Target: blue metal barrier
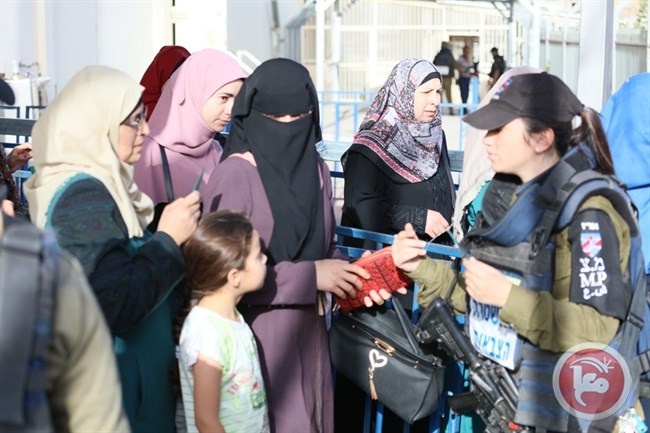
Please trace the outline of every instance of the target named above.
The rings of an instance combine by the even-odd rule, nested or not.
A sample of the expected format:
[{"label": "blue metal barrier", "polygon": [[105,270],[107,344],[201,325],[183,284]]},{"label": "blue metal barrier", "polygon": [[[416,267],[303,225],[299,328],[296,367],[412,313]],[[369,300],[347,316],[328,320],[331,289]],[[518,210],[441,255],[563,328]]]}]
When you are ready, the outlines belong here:
[{"label": "blue metal barrier", "polygon": [[[327,125],[333,122],[334,130],[334,141],[340,140],[341,134],[341,120],[348,115],[348,110],[351,115],[348,126],[350,130],[356,131],[360,122],[360,113],[362,108],[366,108],[370,106],[374,99],[376,91],[322,91],[318,92],[319,100],[321,106],[320,113],[322,126],[325,131]],[[333,109],[332,118],[330,116],[330,107]]]},{"label": "blue metal barrier", "polygon": [[[459,363],[451,362],[448,366],[446,374],[448,383],[447,387],[440,396],[439,407],[429,418],[428,433],[460,433],[462,417],[455,414],[447,407],[446,399],[450,395],[462,392],[465,386],[465,367]],[[369,231],[345,226],[336,226],[337,246],[341,252],[352,258],[360,257],[365,250],[359,248],[343,246],[344,238],[350,238],[376,242],[376,249],[380,249],[393,243],[394,235]],[[379,402],[373,415],[372,410],[372,401],[370,396],[366,395],[364,407],[364,416],[363,433],[370,433],[371,417],[375,420],[375,433],[382,433],[383,429],[384,411],[383,405]],[[462,253],[456,248],[437,244],[429,243],[426,248],[427,254],[444,260],[445,258],[449,260],[462,257]],[[418,286],[414,285],[411,309],[411,319],[413,323],[417,322],[419,315],[419,305],[416,298]],[[402,433],[410,432],[410,426],[407,422],[403,422]],[[441,430],[445,425],[445,429]]]}]

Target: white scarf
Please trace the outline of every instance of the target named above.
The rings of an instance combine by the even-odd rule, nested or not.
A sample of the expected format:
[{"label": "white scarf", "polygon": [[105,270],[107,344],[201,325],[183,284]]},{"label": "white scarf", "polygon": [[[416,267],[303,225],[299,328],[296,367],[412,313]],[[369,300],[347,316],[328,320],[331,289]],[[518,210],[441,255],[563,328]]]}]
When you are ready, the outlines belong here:
[{"label": "white scarf", "polygon": [[153,204],[149,197],[139,191],[133,180],[133,167],[119,160],[117,153],[120,123],[133,111],[140,99],[143,88],[134,80],[122,72],[103,66],[88,66],[77,73],[43,113],[32,130],[33,161],[36,172],[24,185],[24,191],[29,202],[31,219],[37,226],[44,227],[48,219],[47,210],[54,196],[64,183],[76,174],[85,173],[101,181],[114,199],[131,237],[142,236],[144,229],[153,216]]}]

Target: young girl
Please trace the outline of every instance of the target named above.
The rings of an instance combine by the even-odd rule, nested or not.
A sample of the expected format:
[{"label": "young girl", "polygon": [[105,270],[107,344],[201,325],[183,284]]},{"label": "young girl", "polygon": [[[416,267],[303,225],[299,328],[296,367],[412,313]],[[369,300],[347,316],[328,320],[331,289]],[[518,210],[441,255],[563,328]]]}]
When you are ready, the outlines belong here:
[{"label": "young girl", "polygon": [[246,217],[241,214],[228,211],[219,211],[203,217],[196,232],[183,247],[187,265],[185,287],[192,309],[184,320],[180,338],[179,365],[183,403],[188,432],[269,432],[266,397],[256,345],[252,332],[235,307],[243,295],[261,288],[266,274],[266,256],[261,250],[259,235]]}]

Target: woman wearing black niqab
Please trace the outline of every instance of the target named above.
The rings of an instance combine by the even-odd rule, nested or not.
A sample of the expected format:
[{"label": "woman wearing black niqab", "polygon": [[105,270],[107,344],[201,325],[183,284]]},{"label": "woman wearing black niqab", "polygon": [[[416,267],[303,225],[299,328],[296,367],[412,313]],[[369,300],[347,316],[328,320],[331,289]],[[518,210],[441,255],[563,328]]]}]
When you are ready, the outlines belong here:
[{"label": "woman wearing black niqab", "polygon": [[207,184],[212,196],[205,199],[211,210],[228,209],[242,212],[249,217],[267,248],[267,276],[262,290],[245,295],[237,306],[256,335],[267,393],[271,432],[333,432],[333,394],[326,321],[331,304],[331,293],[350,297],[361,285],[361,279],[366,277],[364,269],[339,258],[334,241],[335,219],[331,204],[331,181],[328,167],[316,152],[316,143],[321,139],[317,94],[306,67],[287,59],[273,59],[263,63],[246,80],[235,100],[232,113],[233,123],[222,162]]}]

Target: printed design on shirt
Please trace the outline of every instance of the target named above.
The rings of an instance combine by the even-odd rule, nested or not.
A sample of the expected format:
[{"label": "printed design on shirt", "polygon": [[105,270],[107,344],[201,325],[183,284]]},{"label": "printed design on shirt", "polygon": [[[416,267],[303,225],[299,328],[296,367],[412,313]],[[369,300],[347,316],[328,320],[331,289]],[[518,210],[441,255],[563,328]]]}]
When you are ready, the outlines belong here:
[{"label": "printed design on shirt", "polygon": [[258,409],[263,408],[266,404],[266,395],[264,390],[260,383],[256,381],[253,386],[250,395],[250,399],[253,409]]},{"label": "printed design on shirt", "polygon": [[585,256],[579,258],[580,265],[579,276],[583,299],[588,300],[594,297],[600,297],[608,293],[606,282],[608,276],[603,258],[598,256],[602,249],[602,238],[598,222],[588,221],[581,222],[580,245],[581,249]]},{"label": "printed design on shirt", "polygon": [[251,381],[255,379],[252,370],[241,373],[233,372],[230,377],[228,381],[232,383],[227,390],[228,393],[232,395],[236,395],[238,390],[244,386]]},{"label": "printed design on shirt", "polygon": [[213,312],[200,307],[194,307],[186,319],[181,334],[180,349],[181,382],[188,433],[198,433],[195,423],[194,412],[194,383],[190,368],[196,360],[195,352],[202,353],[222,365],[220,417],[226,432],[269,432],[266,395],[253,333],[237,312],[237,321],[228,320]]}]

